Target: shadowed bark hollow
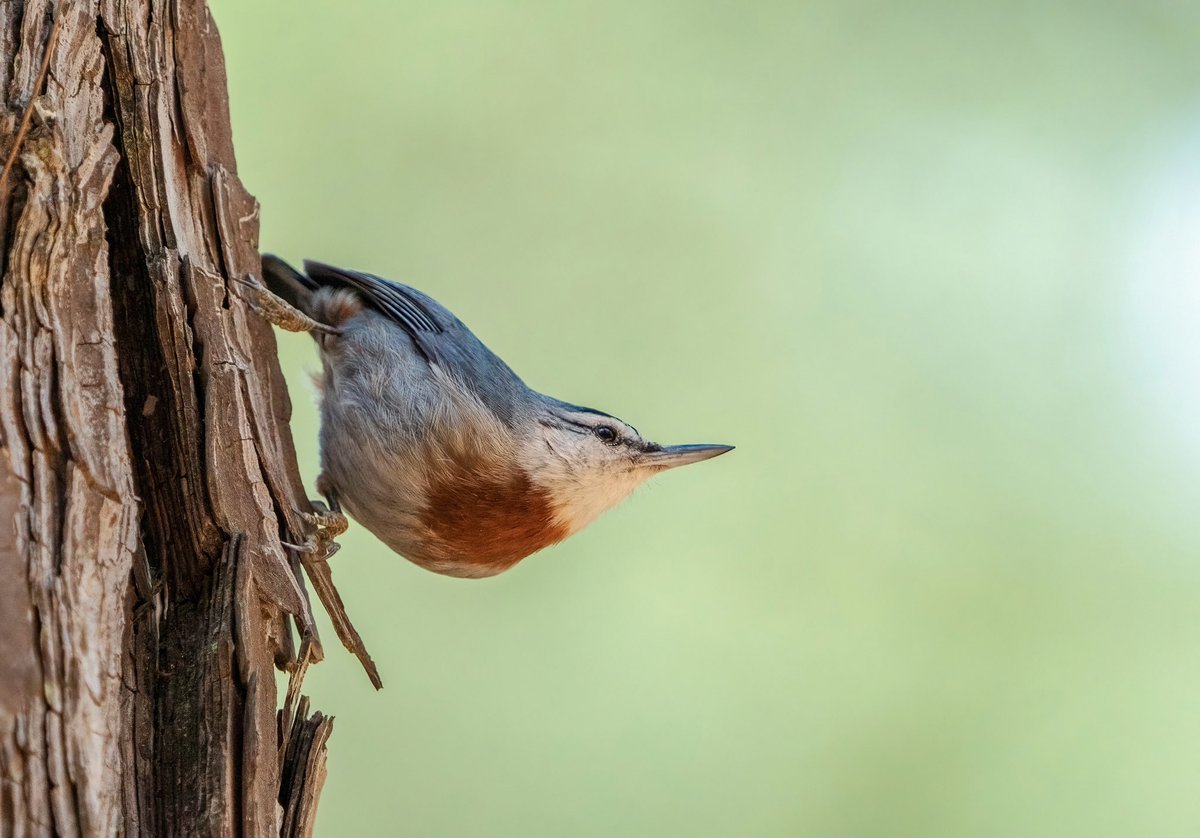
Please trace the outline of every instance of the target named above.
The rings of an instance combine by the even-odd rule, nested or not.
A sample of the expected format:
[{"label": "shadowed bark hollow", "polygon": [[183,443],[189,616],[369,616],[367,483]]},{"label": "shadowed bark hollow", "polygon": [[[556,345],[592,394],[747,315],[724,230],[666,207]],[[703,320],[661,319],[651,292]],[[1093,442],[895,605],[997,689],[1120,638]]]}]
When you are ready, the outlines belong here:
[{"label": "shadowed bark hollow", "polygon": [[[304,669],[323,655],[313,625],[302,569],[325,605],[343,642],[359,656],[377,686],[378,677],[343,610],[325,563],[297,557],[280,544],[305,542],[309,507],[289,434],[290,408],[271,329],[244,304],[236,279],[258,273],[258,206],[236,176],[223,59],[215,26],[203,0],[0,1],[0,159],[12,161],[0,191],[0,835],[310,835],[332,723],[298,694]],[[292,673],[281,710],[274,668]]]}]

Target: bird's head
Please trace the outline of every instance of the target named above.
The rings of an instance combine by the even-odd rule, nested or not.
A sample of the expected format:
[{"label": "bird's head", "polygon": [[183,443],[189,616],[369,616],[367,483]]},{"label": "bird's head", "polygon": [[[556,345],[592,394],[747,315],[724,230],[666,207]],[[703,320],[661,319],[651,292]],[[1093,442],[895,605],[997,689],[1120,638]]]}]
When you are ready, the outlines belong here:
[{"label": "bird's head", "polygon": [[654,474],[677,467],[706,460],[732,450],[729,445],[701,444],[664,446],[646,439],[631,425],[609,414],[547,398],[536,414],[536,431],[530,435],[525,461],[531,480],[549,496],[559,522],[570,534],[578,531],[624,499],[639,485]]}]

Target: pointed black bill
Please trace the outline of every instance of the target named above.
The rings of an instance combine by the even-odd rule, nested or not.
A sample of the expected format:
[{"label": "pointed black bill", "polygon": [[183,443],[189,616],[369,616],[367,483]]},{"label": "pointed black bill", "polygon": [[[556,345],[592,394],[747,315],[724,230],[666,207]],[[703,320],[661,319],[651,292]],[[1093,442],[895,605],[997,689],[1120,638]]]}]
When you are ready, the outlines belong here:
[{"label": "pointed black bill", "polygon": [[735,446],[711,444],[690,444],[684,445],[665,446],[659,450],[647,453],[644,460],[646,464],[659,468],[672,468],[707,460],[733,450]]}]

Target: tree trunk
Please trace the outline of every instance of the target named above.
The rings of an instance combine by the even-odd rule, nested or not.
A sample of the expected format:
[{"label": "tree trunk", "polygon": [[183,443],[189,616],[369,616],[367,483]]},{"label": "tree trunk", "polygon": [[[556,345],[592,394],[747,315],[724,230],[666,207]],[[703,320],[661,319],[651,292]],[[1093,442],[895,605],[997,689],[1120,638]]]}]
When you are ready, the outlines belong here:
[{"label": "tree trunk", "polygon": [[[305,666],[321,657],[301,572],[303,565],[342,639],[377,677],[337,598],[326,564],[284,550],[310,535],[303,513],[311,510],[298,473],[288,427],[290,409],[270,327],[245,306],[237,279],[258,273],[258,207],[236,175],[219,38],[204,0],[0,0],[0,158],[10,161],[0,185],[0,835],[306,835],[312,828],[332,722],[297,699]],[[283,709],[277,712],[276,665],[292,673]]]}]

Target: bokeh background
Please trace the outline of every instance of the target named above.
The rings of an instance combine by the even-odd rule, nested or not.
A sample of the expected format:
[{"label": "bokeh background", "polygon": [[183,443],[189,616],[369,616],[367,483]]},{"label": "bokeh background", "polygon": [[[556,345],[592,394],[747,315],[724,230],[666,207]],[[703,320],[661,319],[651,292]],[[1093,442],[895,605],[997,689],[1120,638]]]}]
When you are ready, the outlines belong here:
[{"label": "bokeh background", "polygon": [[[318,828],[320,836],[1196,836],[1200,831],[1200,497],[1200,5],[1187,2],[699,2],[216,2],[213,9],[225,41],[240,175],[262,203],[262,246],[293,259],[313,257],[405,280],[444,301],[537,389],[617,413],[662,442],[734,442],[735,454],[662,477],[581,535],[488,582],[445,579],[416,569],[355,527],[334,562],[342,593],[388,685],[377,695],[325,623],[330,655],[306,680],[318,706],[338,716]],[[297,407],[293,429],[309,485],[317,474],[312,342],[285,335],[280,348]]]}]

